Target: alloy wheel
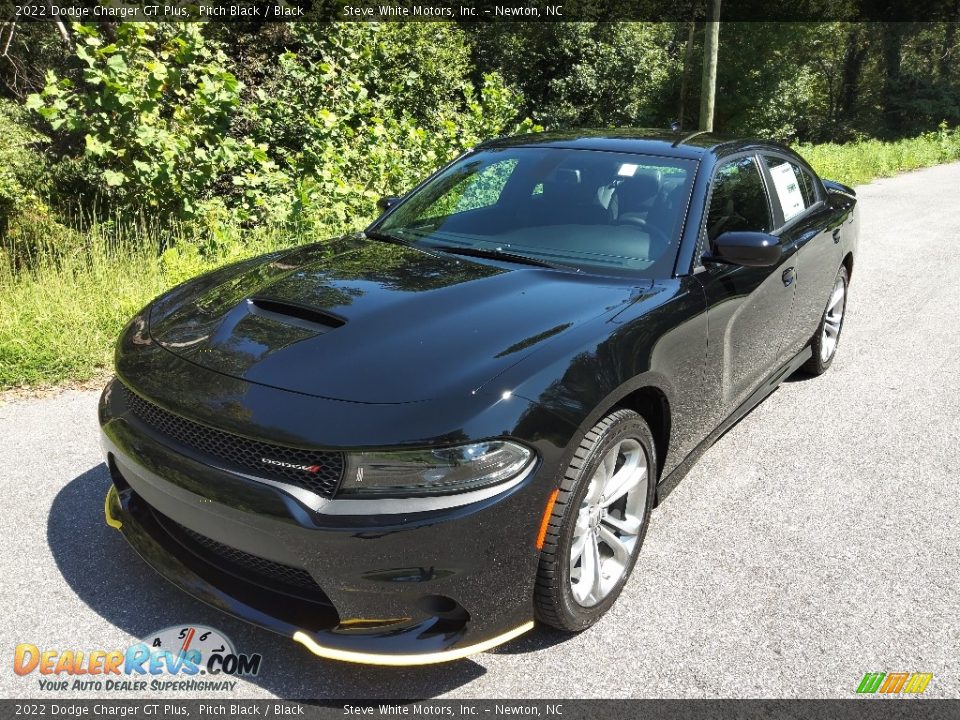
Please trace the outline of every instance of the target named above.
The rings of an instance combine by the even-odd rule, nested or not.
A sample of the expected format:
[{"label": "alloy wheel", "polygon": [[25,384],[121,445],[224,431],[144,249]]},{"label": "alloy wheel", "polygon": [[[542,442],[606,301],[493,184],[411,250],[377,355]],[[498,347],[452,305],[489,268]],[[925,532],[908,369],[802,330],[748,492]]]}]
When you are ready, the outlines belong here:
[{"label": "alloy wheel", "polygon": [[609,449],[596,469],[578,512],[570,554],[570,581],[573,598],[583,607],[591,607],[601,602],[617,585],[630,566],[631,558],[639,538],[645,512],[648,489],[648,465],[645,451],[637,439],[625,438]]},{"label": "alloy wheel", "polygon": [[823,323],[823,336],[821,342],[821,359],[825,364],[833,355],[837,346],[841,329],[845,307],[846,286],[843,277],[838,277],[828,304]]}]

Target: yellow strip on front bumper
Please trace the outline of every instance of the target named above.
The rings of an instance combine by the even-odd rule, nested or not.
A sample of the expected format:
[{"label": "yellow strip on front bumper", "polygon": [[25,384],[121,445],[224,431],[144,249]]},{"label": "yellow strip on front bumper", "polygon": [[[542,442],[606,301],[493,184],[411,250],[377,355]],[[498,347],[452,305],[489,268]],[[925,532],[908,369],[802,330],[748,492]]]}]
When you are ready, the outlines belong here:
[{"label": "yellow strip on front bumper", "polygon": [[107,525],[118,530],[122,527],[122,522],[113,516],[110,505],[112,500],[119,497],[115,486],[111,485],[105,497],[104,508],[105,521]]},{"label": "yellow strip on front bumper", "polygon": [[486,651],[509,641],[530,630],[535,626],[533,620],[496,637],[470,646],[443,651],[419,654],[396,655],[369,653],[336,649],[319,645],[310,636],[299,630],[293,635],[294,639],[304,645],[317,656],[340,661],[387,666],[412,666],[432,664],[451,661]]}]

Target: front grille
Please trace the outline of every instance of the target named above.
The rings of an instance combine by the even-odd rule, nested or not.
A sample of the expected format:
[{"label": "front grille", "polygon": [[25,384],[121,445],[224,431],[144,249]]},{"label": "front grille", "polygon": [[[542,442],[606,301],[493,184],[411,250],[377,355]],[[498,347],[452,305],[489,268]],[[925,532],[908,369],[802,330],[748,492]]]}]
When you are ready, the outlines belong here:
[{"label": "front grille", "polygon": [[191,552],[206,561],[242,579],[266,584],[269,589],[304,591],[297,593],[316,601],[329,602],[326,596],[310,574],[306,570],[287,565],[251,554],[207,537],[182,525],[154,510],[163,527]]},{"label": "front grille", "polygon": [[[217,459],[255,471],[255,475],[296,485],[324,497],[332,497],[338,487],[344,466],[343,454],[339,452],[309,450],[265,443],[202,425],[167,411],[124,388],[128,406],[135,416],[146,426],[156,432],[171,438],[185,446]],[[263,463],[264,458],[310,468],[305,470]]]}]

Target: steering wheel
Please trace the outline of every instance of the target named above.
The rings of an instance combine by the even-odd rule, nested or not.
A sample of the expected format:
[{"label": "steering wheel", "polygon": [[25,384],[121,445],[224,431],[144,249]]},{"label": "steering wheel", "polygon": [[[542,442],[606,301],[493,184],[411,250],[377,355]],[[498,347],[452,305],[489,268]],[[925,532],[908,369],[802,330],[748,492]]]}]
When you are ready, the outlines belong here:
[{"label": "steering wheel", "polygon": [[625,224],[635,226],[660,241],[665,246],[669,246],[672,242],[671,238],[660,228],[650,223],[642,217],[628,215],[622,216],[618,219],[618,224]]}]

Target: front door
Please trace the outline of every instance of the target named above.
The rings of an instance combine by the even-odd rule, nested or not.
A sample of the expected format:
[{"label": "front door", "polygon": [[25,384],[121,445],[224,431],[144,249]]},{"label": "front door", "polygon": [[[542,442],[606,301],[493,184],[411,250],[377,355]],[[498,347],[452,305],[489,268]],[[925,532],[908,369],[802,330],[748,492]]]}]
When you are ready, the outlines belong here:
[{"label": "front door", "polygon": [[841,263],[840,227],[843,220],[825,200],[823,190],[810,171],[797,162],[785,156],[765,153],[760,157],[766,170],[773,203],[775,222],[782,227],[776,231],[782,246],[796,248],[803,269],[798,284],[793,322],[788,326],[781,352],[781,359],[785,360],[799,352],[813,337],[833,289],[836,275]]},{"label": "front door", "polygon": [[[778,367],[782,342],[791,319],[799,273],[795,246],[784,246],[781,262],[776,266],[759,268],[710,263],[697,274],[704,286],[708,307],[709,344],[707,373],[714,378],[718,391],[716,411],[718,420],[732,412]],[[724,231],[746,231],[771,232],[774,221],[767,189],[755,155],[749,154],[725,162],[716,169],[706,223],[706,242],[711,244]]]}]

